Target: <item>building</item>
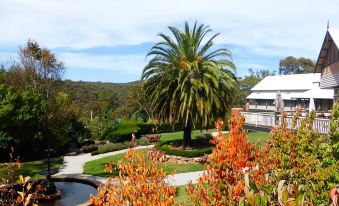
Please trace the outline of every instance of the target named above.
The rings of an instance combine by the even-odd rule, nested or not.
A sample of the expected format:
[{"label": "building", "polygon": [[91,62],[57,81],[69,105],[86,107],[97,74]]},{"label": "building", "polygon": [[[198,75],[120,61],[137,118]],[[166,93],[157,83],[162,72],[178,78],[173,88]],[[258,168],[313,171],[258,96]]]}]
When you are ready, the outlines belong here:
[{"label": "building", "polygon": [[315,72],[321,73],[320,88],[330,88],[334,89],[334,100],[339,102],[339,29],[328,28],[323,42],[315,68]]},{"label": "building", "polygon": [[251,89],[252,93],[247,98],[250,104],[249,109],[251,111],[262,112],[266,111],[271,112],[275,110],[274,102],[278,92],[280,92],[284,103],[284,111],[293,113],[296,109],[296,106],[300,106],[303,111],[309,111],[311,105],[318,115],[329,115],[331,109],[333,105],[334,89],[324,89],[320,88],[321,74],[317,73],[315,74],[311,73],[309,74],[299,74],[276,76],[268,76],[261,81]]}]

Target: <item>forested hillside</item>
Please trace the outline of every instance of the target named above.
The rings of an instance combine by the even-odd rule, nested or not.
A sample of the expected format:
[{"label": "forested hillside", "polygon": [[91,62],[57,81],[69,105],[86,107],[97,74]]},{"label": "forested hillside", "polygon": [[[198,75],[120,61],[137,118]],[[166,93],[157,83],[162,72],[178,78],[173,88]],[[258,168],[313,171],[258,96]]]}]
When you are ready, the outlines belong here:
[{"label": "forested hillside", "polygon": [[126,94],[128,94],[132,88],[139,87],[142,82],[138,81],[127,83],[119,83],[97,82],[75,81],[69,80],[65,80],[56,83],[56,88],[58,91],[62,91],[68,94],[71,99],[76,102],[79,107],[81,113],[86,113],[90,111],[96,112],[100,109],[99,103],[103,101],[108,101],[113,110],[118,108],[124,102],[126,98]]}]

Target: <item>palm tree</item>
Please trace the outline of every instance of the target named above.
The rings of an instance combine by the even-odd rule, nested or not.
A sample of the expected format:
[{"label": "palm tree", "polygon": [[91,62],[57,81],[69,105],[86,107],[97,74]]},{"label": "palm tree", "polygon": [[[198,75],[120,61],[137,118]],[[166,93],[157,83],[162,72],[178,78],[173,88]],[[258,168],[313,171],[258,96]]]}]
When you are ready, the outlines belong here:
[{"label": "palm tree", "polygon": [[233,100],[234,92],[237,82],[234,73],[236,69],[232,61],[230,51],[222,48],[210,51],[213,45],[213,40],[220,34],[215,34],[210,38],[206,40],[206,35],[211,31],[208,26],[194,24],[193,29],[190,29],[186,21],[184,30],[182,31],[174,27],[168,27],[171,32],[173,37],[160,33],[159,35],[163,40],[153,46],[147,55],[152,57],[143,70],[142,79],[144,82],[143,88],[146,95],[149,99],[153,111],[154,117],[162,121],[167,121],[171,123],[178,122],[183,123],[184,133],[183,138],[184,142],[184,146],[189,146],[191,142],[191,130],[197,126],[207,127],[210,123],[218,118],[224,118]]}]

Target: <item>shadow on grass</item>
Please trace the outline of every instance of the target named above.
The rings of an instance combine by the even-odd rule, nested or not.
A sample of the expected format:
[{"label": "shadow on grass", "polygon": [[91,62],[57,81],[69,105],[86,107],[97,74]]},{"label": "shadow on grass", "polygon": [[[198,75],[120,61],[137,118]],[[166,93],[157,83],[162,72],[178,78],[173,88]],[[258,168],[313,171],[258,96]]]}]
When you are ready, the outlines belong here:
[{"label": "shadow on grass", "polygon": [[[35,161],[33,162],[28,162],[22,163],[20,168],[13,168],[14,172],[14,176],[17,177],[21,175],[24,176],[29,176],[32,178],[39,178],[44,177],[47,173],[47,162],[45,161]],[[53,172],[57,172],[59,168],[63,161],[63,158],[59,157],[60,158],[55,158],[51,160],[51,171]],[[1,165],[0,168],[0,176],[3,177],[7,177],[8,175],[8,170]]]}]

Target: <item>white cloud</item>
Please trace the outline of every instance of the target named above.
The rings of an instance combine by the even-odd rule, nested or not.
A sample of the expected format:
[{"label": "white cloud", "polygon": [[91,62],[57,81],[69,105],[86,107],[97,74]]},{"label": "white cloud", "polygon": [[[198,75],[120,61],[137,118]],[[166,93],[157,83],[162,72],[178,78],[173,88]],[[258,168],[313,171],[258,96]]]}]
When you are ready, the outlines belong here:
[{"label": "white cloud", "polygon": [[[157,0],[98,0],[0,0],[0,47],[16,47],[25,43],[27,39],[31,38],[50,48],[65,47],[76,49],[88,48],[100,46],[133,45],[149,42],[156,42],[160,39],[156,35],[160,32],[168,32],[167,25],[174,25],[182,28],[184,21],[194,22],[196,20],[207,25],[210,25],[214,32],[222,33],[216,40],[216,44],[227,44],[240,45],[250,49],[246,52],[252,55],[258,55],[272,57],[292,55],[316,58],[320,49],[326,29],[327,20],[330,20],[331,26],[339,27],[339,2],[334,0],[311,1],[307,0],[287,0],[283,1],[261,0],[241,0],[237,1],[227,0],[173,0],[169,1]],[[144,56],[130,55],[121,57],[104,55],[100,56],[86,54],[60,53],[62,59],[70,69],[84,68],[91,69],[113,69],[120,72],[140,72],[145,63]],[[0,60],[6,57],[7,53],[0,52]]]},{"label": "white cloud", "polygon": [[66,68],[78,69],[85,70],[108,70],[117,72],[126,75],[141,74],[143,67],[146,63],[144,55],[126,55],[122,56],[122,55],[115,56],[95,55],[91,55],[79,53],[71,53],[63,52],[58,54],[59,58],[63,60],[66,64]]},{"label": "white cloud", "polygon": [[256,1],[248,0],[244,1],[198,0],[176,0],[170,1],[148,0],[127,0],[123,1],[113,0],[103,0],[99,1],[87,0],[43,0],[2,0],[0,4],[0,23],[3,29],[0,35],[0,44],[21,44],[28,38],[33,38],[51,47],[62,46],[68,46],[80,48],[102,45],[133,44],[157,40],[156,33],[161,32],[166,32],[166,26],[174,24],[180,26],[186,20],[198,20],[211,26],[214,30],[222,33],[218,39],[218,43],[230,43],[250,46],[255,45],[274,45],[309,50],[318,48],[324,34],[327,19],[332,19],[334,24],[339,25],[335,20],[339,19],[339,14],[337,10],[339,3],[331,0],[317,1],[295,0],[279,1],[264,0]]}]

